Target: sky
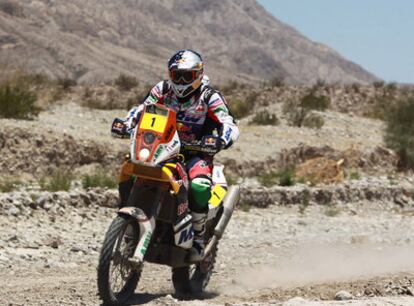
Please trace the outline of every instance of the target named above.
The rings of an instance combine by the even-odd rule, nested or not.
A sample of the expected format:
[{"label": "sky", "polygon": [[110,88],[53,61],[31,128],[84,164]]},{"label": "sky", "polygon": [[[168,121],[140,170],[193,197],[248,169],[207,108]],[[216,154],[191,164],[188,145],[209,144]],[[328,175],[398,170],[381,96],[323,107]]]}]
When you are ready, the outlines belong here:
[{"label": "sky", "polygon": [[323,43],[334,49],[346,58],[359,64],[369,71],[388,82],[414,83],[414,0],[258,0],[259,3],[281,21],[288,24],[312,40]]}]

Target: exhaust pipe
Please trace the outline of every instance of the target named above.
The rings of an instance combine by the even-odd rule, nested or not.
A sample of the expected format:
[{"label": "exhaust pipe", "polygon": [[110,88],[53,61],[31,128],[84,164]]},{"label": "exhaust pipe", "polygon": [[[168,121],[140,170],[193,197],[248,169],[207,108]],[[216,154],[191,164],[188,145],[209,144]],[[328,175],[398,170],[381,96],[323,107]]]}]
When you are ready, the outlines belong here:
[{"label": "exhaust pipe", "polygon": [[221,239],[228,224],[230,220],[235,207],[240,199],[240,186],[236,185],[232,185],[234,186],[230,186],[223,202],[223,213],[221,217],[214,230],[214,235],[205,249],[205,253],[204,258],[209,255],[215,245],[217,241]]}]

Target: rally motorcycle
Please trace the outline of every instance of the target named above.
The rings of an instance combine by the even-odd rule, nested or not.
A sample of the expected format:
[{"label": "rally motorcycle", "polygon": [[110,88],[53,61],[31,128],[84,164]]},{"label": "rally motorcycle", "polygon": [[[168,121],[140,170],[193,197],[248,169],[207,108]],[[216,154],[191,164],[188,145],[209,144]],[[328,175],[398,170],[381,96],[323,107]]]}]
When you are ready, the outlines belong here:
[{"label": "rally motorcycle", "polygon": [[[192,295],[202,293],[206,287],[212,274],[217,252],[217,247],[240,196],[239,186],[228,187],[223,172],[223,166],[215,165],[213,171],[213,184],[206,225],[205,238],[206,245],[203,259],[198,262],[189,262],[189,255],[194,236],[191,214],[188,207],[188,194],[189,182],[184,166],[184,157],[179,153],[183,150],[208,154],[214,154],[217,147],[214,143],[220,139],[214,136],[207,136],[197,143],[185,144],[181,142],[177,132],[176,113],[172,110],[161,105],[154,104],[145,106],[132,133],[129,159],[124,163],[122,172],[136,178],[126,207],[120,208],[106,234],[100,254],[97,276],[99,296],[106,305],[121,305],[127,302],[136,289],[142,270],[144,262],[148,262],[165,265],[172,267],[172,281],[177,294]],[[115,119],[112,128],[113,135],[125,135],[126,126],[121,119]]]}]

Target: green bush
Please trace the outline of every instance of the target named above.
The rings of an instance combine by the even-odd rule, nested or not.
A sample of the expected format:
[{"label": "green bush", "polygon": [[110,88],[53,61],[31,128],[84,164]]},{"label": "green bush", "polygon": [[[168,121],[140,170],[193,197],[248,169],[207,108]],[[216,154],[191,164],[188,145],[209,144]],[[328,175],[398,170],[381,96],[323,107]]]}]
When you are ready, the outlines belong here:
[{"label": "green bush", "polygon": [[287,169],[277,172],[272,172],[261,175],[258,179],[261,184],[262,185],[266,187],[271,187],[276,185],[281,186],[292,186],[295,184],[294,173],[291,169]]},{"label": "green bush", "polygon": [[[302,97],[298,103],[292,100],[286,101],[283,106],[283,113],[287,116],[288,122],[291,126],[301,127],[305,125],[306,119],[307,121],[307,127],[318,128],[322,127],[324,123],[323,118],[312,113],[313,110],[321,111],[325,111],[330,105],[330,98],[326,96],[322,95],[316,95],[312,89],[309,93]],[[310,117],[308,120],[306,118]]]},{"label": "green bush", "polygon": [[118,86],[121,90],[128,91],[135,87],[139,86],[139,82],[136,77],[129,75],[123,74],[122,72],[114,82],[116,86]]},{"label": "green bush", "polygon": [[63,191],[67,191],[70,189],[73,176],[67,172],[68,171],[58,170],[53,173],[49,176],[45,177],[42,178],[39,183],[42,190],[51,191],[49,192]]},{"label": "green bush", "polygon": [[5,181],[0,181],[0,192],[10,192],[16,189],[22,184],[21,181],[17,180],[9,180]]},{"label": "green bush", "polygon": [[330,104],[330,98],[327,96],[321,95],[317,95],[313,92],[310,92],[310,93],[306,95],[301,99],[300,103],[300,107],[304,108],[308,110],[313,110],[324,111],[329,108]]},{"label": "green bush", "polygon": [[349,174],[349,178],[352,180],[360,180],[361,176],[358,170],[352,170]]},{"label": "green bush", "polygon": [[309,190],[310,189],[305,189],[302,195],[303,195],[301,204],[299,206],[299,213],[303,215],[310,204],[311,194]]},{"label": "green bush", "polygon": [[27,88],[29,87],[22,83],[10,84],[12,83],[7,83],[0,86],[0,117],[4,118],[27,119],[31,119],[36,116],[37,116],[40,110],[35,104],[37,99],[37,95]]},{"label": "green bush", "polygon": [[414,168],[414,97],[399,101],[391,107],[386,117],[386,126],[384,139],[387,146],[396,151],[399,155],[400,161],[399,165],[401,169]]},{"label": "green bush", "polygon": [[267,113],[269,112],[262,111],[260,112],[258,112],[249,123],[249,125],[277,125],[280,123],[279,120],[276,115],[272,114]]},{"label": "green bush", "polygon": [[251,111],[251,107],[253,106],[249,106],[247,102],[238,100],[232,100],[230,104],[230,108],[231,112],[236,119],[240,119],[247,116]]},{"label": "green bush", "polygon": [[100,187],[104,188],[106,187],[110,189],[112,188],[116,188],[118,184],[117,183],[116,179],[109,172],[104,169],[98,169],[94,174],[90,175],[85,175],[82,179],[82,185],[85,189],[93,187]]},{"label": "green bush", "polygon": [[321,129],[325,123],[325,122],[322,116],[316,113],[314,113],[312,112],[306,116],[303,122],[303,126],[308,128]]}]

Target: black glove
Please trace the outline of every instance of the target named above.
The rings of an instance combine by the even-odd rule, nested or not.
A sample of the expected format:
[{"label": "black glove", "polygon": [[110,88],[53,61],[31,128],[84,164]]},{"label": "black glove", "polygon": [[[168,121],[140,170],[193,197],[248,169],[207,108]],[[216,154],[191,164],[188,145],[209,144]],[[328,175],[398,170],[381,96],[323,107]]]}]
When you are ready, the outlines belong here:
[{"label": "black glove", "polygon": [[129,138],[130,136],[130,134],[127,128],[126,121],[123,119],[119,118],[115,118],[112,124],[111,130],[111,134],[113,137],[120,138]]},{"label": "black glove", "polygon": [[207,154],[212,155],[216,154],[217,153],[226,146],[224,142],[220,137],[212,135],[206,135],[208,136],[203,136],[201,143],[202,151]]}]

